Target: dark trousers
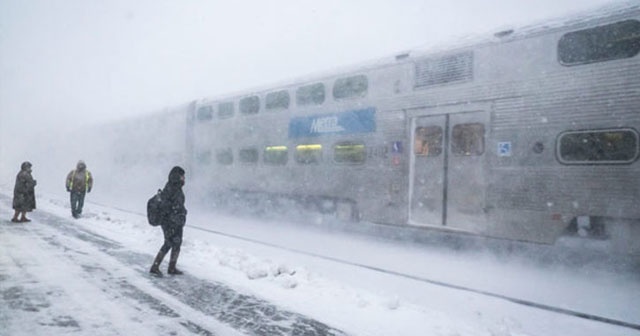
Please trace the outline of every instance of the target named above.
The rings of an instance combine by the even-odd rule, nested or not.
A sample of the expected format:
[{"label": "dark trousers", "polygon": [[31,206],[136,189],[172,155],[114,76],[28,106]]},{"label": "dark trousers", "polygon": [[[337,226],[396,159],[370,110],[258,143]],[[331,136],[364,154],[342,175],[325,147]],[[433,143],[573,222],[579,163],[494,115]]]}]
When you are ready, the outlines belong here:
[{"label": "dark trousers", "polygon": [[82,212],[83,206],[84,204],[85,192],[72,191],[70,192],[70,196],[71,208],[72,216],[77,218]]},{"label": "dark trousers", "polygon": [[168,226],[162,226],[164,237],[164,243],[160,250],[161,251],[166,254],[171,248],[175,253],[179,252],[181,246],[183,233],[183,227],[181,226],[176,227]]}]

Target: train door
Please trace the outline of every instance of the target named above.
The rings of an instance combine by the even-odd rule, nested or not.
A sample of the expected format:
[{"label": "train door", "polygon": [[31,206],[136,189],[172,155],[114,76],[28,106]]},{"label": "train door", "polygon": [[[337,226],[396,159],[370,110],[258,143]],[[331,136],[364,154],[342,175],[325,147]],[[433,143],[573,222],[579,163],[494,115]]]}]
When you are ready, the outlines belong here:
[{"label": "train door", "polygon": [[410,223],[416,225],[443,225],[445,211],[444,206],[445,186],[444,188],[445,175],[444,177],[446,159],[443,150],[448,119],[446,115],[436,115],[438,116],[418,117],[412,119],[412,144],[410,165],[411,169],[410,190]]},{"label": "train door", "polygon": [[[410,224],[421,226],[444,226],[448,228],[476,232],[482,231],[487,226],[484,214],[486,191],[485,164],[485,146],[489,116],[488,108],[471,110],[448,107],[447,109],[413,111],[410,115],[411,119],[411,137],[410,184],[409,188],[410,198],[409,212]],[[442,114],[433,114],[437,112],[445,112]]]},{"label": "train door", "polygon": [[446,223],[448,227],[475,232],[483,231],[486,225],[485,213],[486,193],[486,173],[485,169],[486,143],[486,136],[489,118],[488,112],[480,111],[449,114],[449,137],[447,173],[447,191],[446,206],[447,212]]}]

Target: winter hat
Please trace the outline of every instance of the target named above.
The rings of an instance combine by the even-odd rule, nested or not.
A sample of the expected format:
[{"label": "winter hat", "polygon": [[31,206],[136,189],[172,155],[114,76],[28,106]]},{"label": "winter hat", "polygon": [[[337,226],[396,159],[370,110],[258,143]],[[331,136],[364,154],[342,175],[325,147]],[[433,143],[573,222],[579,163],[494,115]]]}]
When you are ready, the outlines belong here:
[{"label": "winter hat", "polygon": [[23,170],[28,169],[32,167],[32,164],[28,161],[26,161],[21,164],[21,170]]},{"label": "winter hat", "polygon": [[77,164],[77,169],[81,170],[86,168],[86,165],[84,161],[83,160],[79,160]]}]

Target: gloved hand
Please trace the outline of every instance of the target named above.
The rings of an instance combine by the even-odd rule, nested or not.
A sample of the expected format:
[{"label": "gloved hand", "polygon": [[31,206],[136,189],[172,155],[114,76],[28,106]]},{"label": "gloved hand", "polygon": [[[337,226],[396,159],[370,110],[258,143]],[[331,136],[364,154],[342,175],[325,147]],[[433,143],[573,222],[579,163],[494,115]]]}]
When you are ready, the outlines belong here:
[{"label": "gloved hand", "polygon": [[70,192],[71,190],[68,186],[66,189],[67,192]]},{"label": "gloved hand", "polygon": [[88,188],[87,193],[90,193],[91,192],[91,188]]}]

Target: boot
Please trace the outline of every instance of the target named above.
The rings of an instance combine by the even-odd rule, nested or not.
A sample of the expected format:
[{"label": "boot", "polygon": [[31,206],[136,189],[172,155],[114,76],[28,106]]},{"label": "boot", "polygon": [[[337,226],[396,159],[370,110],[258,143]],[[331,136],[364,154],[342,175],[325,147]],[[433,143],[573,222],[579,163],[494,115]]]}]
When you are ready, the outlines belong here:
[{"label": "boot", "polygon": [[169,265],[168,270],[168,274],[175,275],[181,275],[184,273],[183,272],[176,268],[176,264],[180,251],[179,247],[178,249],[173,248],[171,252]]},{"label": "boot", "polygon": [[31,222],[31,220],[27,218],[26,217],[26,212],[22,212],[21,214],[21,218],[18,220],[21,222]]},{"label": "boot", "polygon": [[159,267],[166,253],[161,250],[162,251],[159,251],[155,259],[149,272],[154,275],[158,277],[162,277],[163,275]]}]

